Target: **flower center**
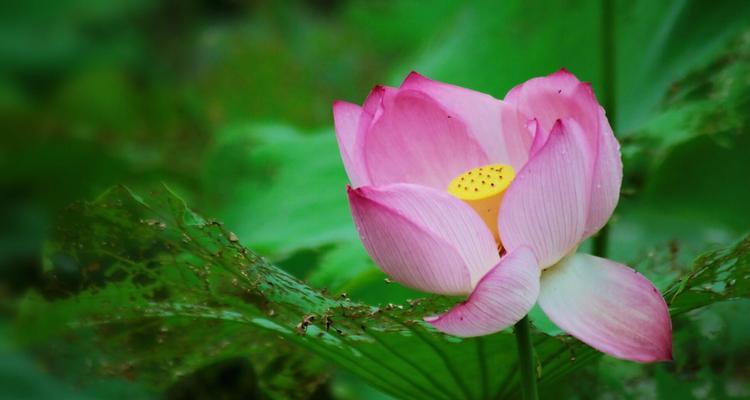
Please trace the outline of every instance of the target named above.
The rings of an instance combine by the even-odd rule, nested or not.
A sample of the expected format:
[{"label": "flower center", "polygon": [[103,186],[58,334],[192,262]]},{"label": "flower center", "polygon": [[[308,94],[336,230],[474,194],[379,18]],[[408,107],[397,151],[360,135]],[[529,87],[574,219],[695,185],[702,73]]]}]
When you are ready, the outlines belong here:
[{"label": "flower center", "polygon": [[491,164],[469,170],[453,179],[448,187],[448,193],[470,205],[481,217],[494,235],[496,242],[501,245],[498,229],[498,212],[505,191],[513,180],[515,176],[515,171],[510,165],[498,164]]}]

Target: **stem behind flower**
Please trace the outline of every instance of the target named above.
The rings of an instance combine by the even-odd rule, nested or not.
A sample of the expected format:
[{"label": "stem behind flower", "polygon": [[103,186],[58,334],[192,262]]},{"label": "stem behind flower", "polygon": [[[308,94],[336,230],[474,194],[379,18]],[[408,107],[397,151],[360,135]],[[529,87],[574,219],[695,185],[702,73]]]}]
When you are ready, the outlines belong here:
[{"label": "stem behind flower", "polygon": [[[602,50],[601,48],[602,59],[603,105],[614,134],[617,132],[616,114],[616,95],[615,58],[616,54],[615,39],[615,23],[614,19],[615,7],[614,0],[602,0],[601,26],[602,30]],[[609,232],[608,225],[605,225],[593,239],[593,254],[602,257],[606,257]]]},{"label": "stem behind flower", "polygon": [[538,400],[538,395],[537,386],[536,382],[537,378],[534,366],[533,357],[533,349],[530,334],[530,325],[528,316],[524,316],[519,322],[515,324],[514,332],[516,337],[519,359],[519,363],[521,378],[521,384],[524,400]]}]

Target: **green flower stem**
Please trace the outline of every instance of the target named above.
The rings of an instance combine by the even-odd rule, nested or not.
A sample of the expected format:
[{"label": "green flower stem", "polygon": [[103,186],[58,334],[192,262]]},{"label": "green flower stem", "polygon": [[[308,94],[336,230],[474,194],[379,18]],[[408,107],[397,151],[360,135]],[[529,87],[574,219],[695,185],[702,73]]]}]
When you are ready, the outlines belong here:
[{"label": "green flower stem", "polygon": [[536,381],[537,379],[533,359],[533,349],[531,341],[529,317],[526,316],[515,324],[514,332],[516,337],[518,350],[521,379],[521,383],[524,400],[538,400],[538,394]]},{"label": "green flower stem", "polygon": [[593,237],[592,249],[592,253],[597,256],[602,257],[606,257],[608,243],[609,229],[609,224],[603,226],[601,230]]},{"label": "green flower stem", "polygon": [[[610,123],[615,133],[617,128],[616,117],[615,56],[615,19],[614,21],[615,7],[615,0],[603,0],[601,16],[602,39],[601,41],[603,98],[603,105],[606,111]],[[606,257],[609,232],[608,225],[605,225],[593,239],[593,254],[602,257]]]}]

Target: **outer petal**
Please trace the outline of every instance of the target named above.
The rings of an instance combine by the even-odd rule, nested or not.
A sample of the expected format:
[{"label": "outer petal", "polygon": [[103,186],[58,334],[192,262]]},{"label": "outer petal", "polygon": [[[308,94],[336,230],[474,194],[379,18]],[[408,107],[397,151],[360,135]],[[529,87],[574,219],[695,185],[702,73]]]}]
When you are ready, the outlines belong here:
[{"label": "outer petal", "polygon": [[591,194],[589,202],[589,208],[584,236],[586,238],[597,232],[606,224],[613,212],[619,199],[623,170],[619,143],[617,141],[602,110],[600,114],[600,132],[597,147],[597,153],[593,170],[593,175],[591,185]]},{"label": "outer petal", "polygon": [[563,69],[546,77],[534,78],[511,89],[504,100],[518,107],[520,111],[529,117],[538,119],[544,131],[549,132],[557,119],[572,118],[576,119],[586,132],[590,132],[594,140],[599,121],[598,116],[600,109],[599,105],[589,85],[582,83],[572,74]]},{"label": "outer petal", "polygon": [[605,114],[589,84],[580,82],[575,76],[564,69],[545,77],[535,78],[513,88],[505,97],[505,101],[517,106],[521,112],[539,121],[542,126],[535,137],[531,152],[533,154],[539,143],[545,143],[546,133],[557,119],[573,118],[581,125],[586,135],[586,142],[591,153],[596,155],[590,192],[588,215],[583,239],[597,232],[604,225],[611,215],[617,203],[622,179],[622,166],[619,147]]},{"label": "outer petal", "polygon": [[559,121],[553,128],[546,143],[518,174],[505,194],[499,214],[499,230],[502,243],[507,251],[511,251],[522,246],[529,246],[534,252],[541,268],[545,268],[554,264],[578,245],[584,233],[591,176],[592,157],[585,144],[585,134],[575,120]]},{"label": "outer petal", "polygon": [[415,183],[444,190],[453,178],[469,169],[487,164],[489,159],[481,146],[474,137],[469,134],[465,122],[458,116],[449,112],[433,99],[424,93],[412,90],[401,90],[390,99],[384,96],[381,114],[375,116],[371,126],[364,135],[364,143],[359,149],[364,160],[373,186],[394,183]]},{"label": "outer petal", "polygon": [[416,185],[406,184],[396,184],[380,187],[364,187],[348,191],[353,217],[365,247],[378,266],[395,280],[407,286],[429,292],[445,294],[467,294],[484,274],[498,262],[499,258],[492,234],[474,210],[466,204],[443,192]]},{"label": "outer petal", "polygon": [[361,186],[367,183],[366,171],[361,164],[361,162],[353,157],[356,153],[355,146],[362,109],[357,105],[341,101],[336,101],[333,106],[334,120],[336,135],[342,160],[351,184],[356,187]]},{"label": "outer petal", "polygon": [[362,107],[357,106],[353,104],[340,101],[334,102],[334,120],[339,147],[343,162],[351,183],[356,187],[369,185],[370,181],[364,159],[362,149],[364,141],[363,136],[380,116],[384,107],[384,103],[391,103],[398,89],[392,87],[377,85],[371,91],[365,100]]},{"label": "outer petal", "polygon": [[466,337],[485,335],[500,331],[516,323],[527,314],[536,301],[539,291],[539,278],[540,272],[533,253],[529,248],[521,247],[505,255],[492,270],[484,276],[466,302],[460,304],[444,314],[436,317],[428,317],[424,319],[439,330],[452,335]]},{"label": "outer petal", "polygon": [[667,361],[672,359],[671,321],[666,303],[655,287],[644,277],[630,268],[612,261],[584,254],[577,254],[564,259],[556,266],[543,272],[539,300],[539,304],[552,321],[565,331],[601,351],[616,357],[641,362]]},{"label": "outer petal", "polygon": [[464,88],[431,80],[413,71],[401,85],[401,89],[413,89],[427,94],[436,100],[451,112],[461,117],[466,124],[469,132],[483,148],[492,163],[502,163],[512,165],[516,170],[520,169],[525,162],[531,141],[531,136],[525,125],[525,119],[518,115],[515,107],[496,99],[489,95]]}]

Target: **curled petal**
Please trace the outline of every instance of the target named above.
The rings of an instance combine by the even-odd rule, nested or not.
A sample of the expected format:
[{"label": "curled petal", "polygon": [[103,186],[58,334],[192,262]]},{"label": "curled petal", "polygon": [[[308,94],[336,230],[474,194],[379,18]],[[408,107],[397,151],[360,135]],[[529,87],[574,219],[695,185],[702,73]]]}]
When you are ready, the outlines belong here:
[{"label": "curled petal", "polygon": [[525,119],[518,114],[516,108],[483,93],[429,79],[415,72],[411,72],[402,84],[400,89],[413,89],[429,95],[452,113],[460,117],[466,124],[469,132],[481,146],[489,158],[490,163],[510,164],[517,170],[521,168],[526,159],[531,140],[531,136],[525,126]]},{"label": "curled petal", "polygon": [[364,142],[360,149],[373,185],[381,185],[393,183],[414,183],[444,190],[454,177],[472,168],[488,164],[488,157],[476,139],[470,135],[463,119],[449,112],[433,99],[422,92],[411,90],[401,90],[389,99],[384,100],[381,114],[376,116],[370,127],[363,136]]},{"label": "curled petal", "polygon": [[576,121],[570,120],[559,121],[553,128],[546,143],[522,169],[506,192],[499,214],[499,229],[501,241],[508,252],[523,246],[529,246],[534,252],[541,268],[547,268],[575,249],[581,240],[585,227],[591,177],[592,156],[585,145],[585,134]]},{"label": "curled petal", "polygon": [[541,125],[537,119],[530,119],[527,124],[528,130],[533,133],[533,139],[529,153],[529,158],[531,158],[537,154],[539,150],[544,147],[549,136],[549,132],[542,129]]},{"label": "curled petal", "polygon": [[362,117],[360,118],[359,129],[359,136],[363,135],[383,113],[383,109],[392,105],[393,99],[398,91],[398,88],[380,85],[376,85],[368,95],[363,104],[362,109]]},{"label": "curled petal", "polygon": [[521,247],[504,256],[496,266],[482,278],[468,299],[440,316],[424,318],[425,320],[440,331],[457,336],[466,337],[485,335],[500,331],[516,323],[527,314],[534,304],[539,293],[539,282],[540,270],[537,265],[533,252],[525,247]]},{"label": "curled petal", "polygon": [[357,136],[360,119],[362,112],[362,108],[354,104],[341,101],[336,101],[333,106],[334,122],[337,139],[342,160],[351,184],[356,187],[361,186],[367,183],[366,171],[361,164],[360,160],[354,158],[357,154],[355,144]]},{"label": "curled petal", "polygon": [[628,267],[609,260],[584,254],[576,254],[562,260],[559,264],[543,272],[539,297],[539,305],[552,321],[562,329],[598,350],[619,358],[642,362],[668,361],[672,359],[671,321],[666,303],[658,291],[645,277]]},{"label": "curled petal", "polygon": [[368,95],[363,103],[363,112],[369,114],[371,118],[374,117],[379,108],[381,107],[386,91],[393,90],[398,90],[381,85],[375,85],[371,91]]},{"label": "curled petal", "polygon": [[443,192],[412,184],[395,184],[378,187],[365,187],[348,190],[350,204],[354,220],[366,249],[377,265],[395,280],[407,286],[427,292],[446,294],[468,294],[476,283],[499,259],[495,242],[491,233],[477,213],[463,202]]}]

